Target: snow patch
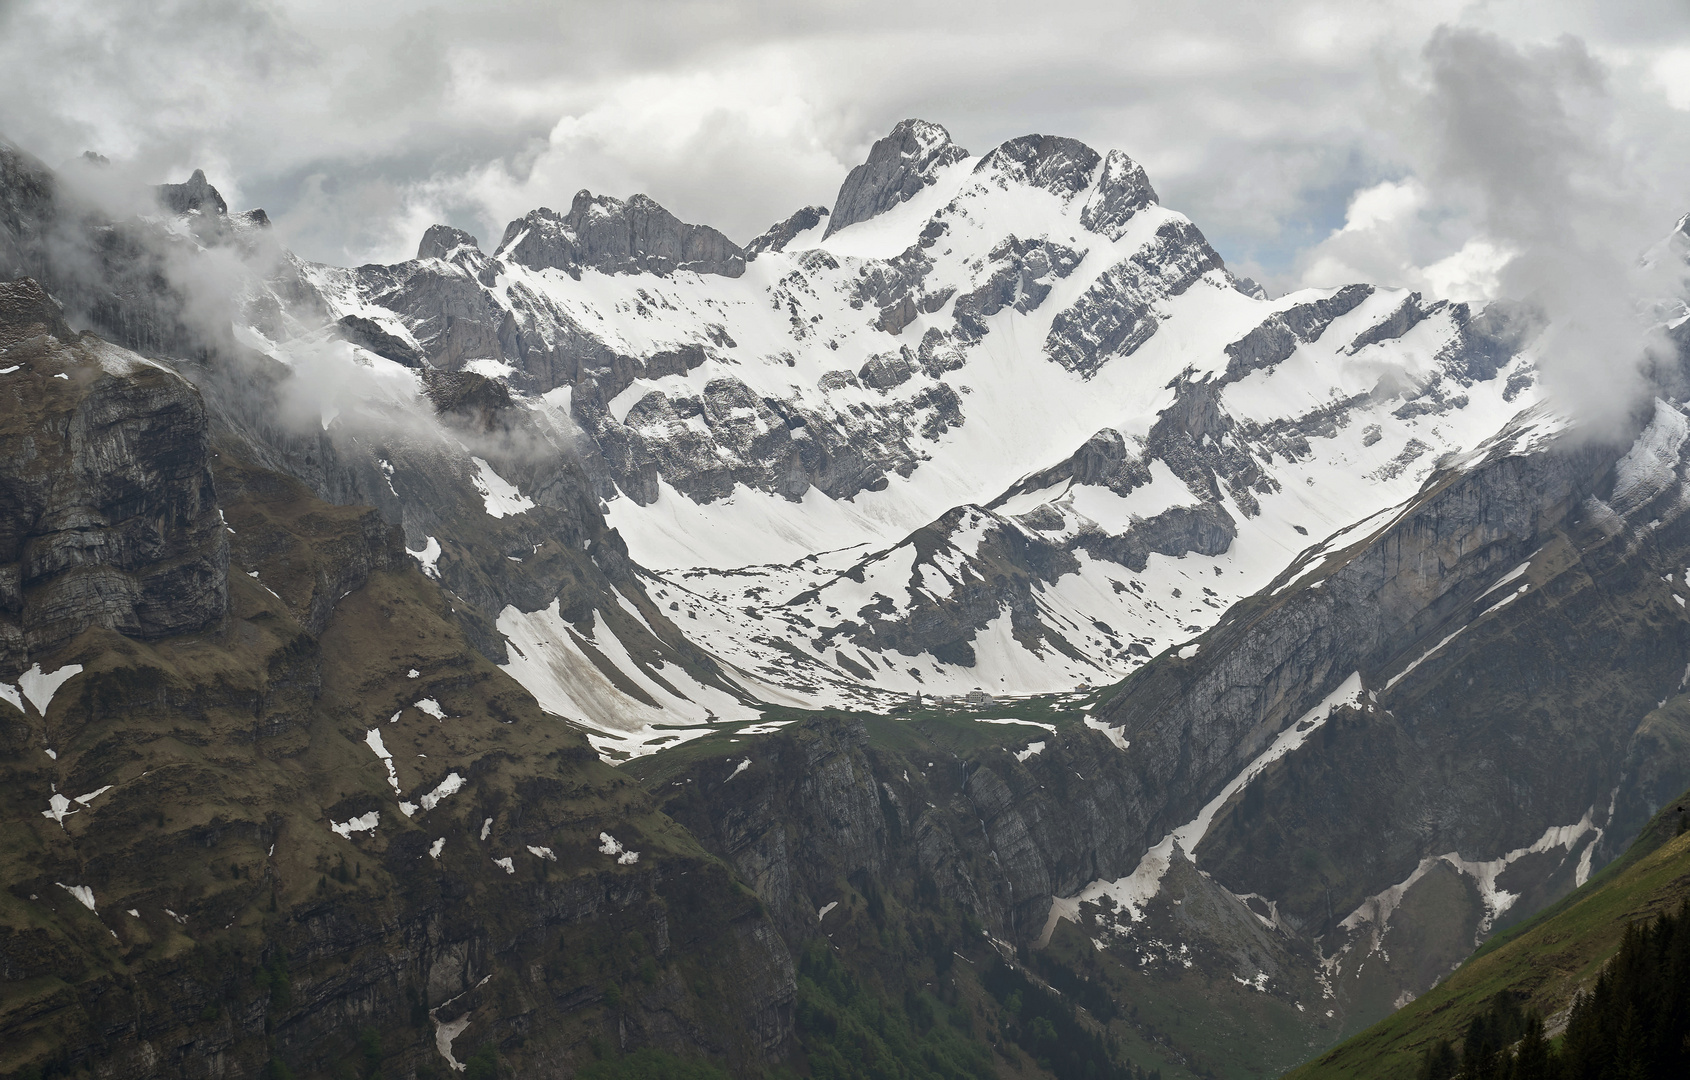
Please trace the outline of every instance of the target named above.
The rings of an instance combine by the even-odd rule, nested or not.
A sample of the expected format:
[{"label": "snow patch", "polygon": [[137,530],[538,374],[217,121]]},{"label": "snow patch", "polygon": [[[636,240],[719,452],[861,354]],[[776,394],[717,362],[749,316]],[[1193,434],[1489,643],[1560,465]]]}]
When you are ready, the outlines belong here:
[{"label": "snow patch", "polygon": [[439,542],[432,536],[425,536],[426,543],[420,551],[407,548],[407,554],[416,559],[425,575],[439,581],[440,575],[437,564],[442,552]]},{"label": "snow patch", "polygon": [[84,669],[80,664],[67,665],[49,673],[44,673],[38,663],[19,676],[18,684],[24,696],[32,703],[39,714],[45,716],[51,701],[64,683]]},{"label": "snow patch", "polygon": [[482,496],[487,514],[495,518],[517,515],[533,508],[535,504],[532,500],[522,495],[517,487],[504,480],[483,458],[471,456],[471,460],[476,470],[469,479]]},{"label": "snow patch", "polygon": [[422,796],[419,801],[424,811],[431,810],[447,797],[461,789],[465,783],[464,777],[454,771],[448,774],[434,790]]},{"label": "snow patch", "polygon": [[1123,752],[1129,749],[1130,743],[1120,728],[1095,719],[1090,716],[1084,716],[1083,720],[1086,727],[1100,732],[1114,745]]},{"label": "snow patch", "polygon": [[372,810],[365,814],[352,818],[345,822],[337,823],[331,820],[330,824],[331,830],[349,840],[352,833],[357,832],[374,830],[379,823],[379,811]]},{"label": "snow patch", "polygon": [[601,854],[615,857],[619,865],[631,865],[638,862],[639,852],[628,850],[608,832],[601,832],[599,837],[600,843],[598,849]]}]

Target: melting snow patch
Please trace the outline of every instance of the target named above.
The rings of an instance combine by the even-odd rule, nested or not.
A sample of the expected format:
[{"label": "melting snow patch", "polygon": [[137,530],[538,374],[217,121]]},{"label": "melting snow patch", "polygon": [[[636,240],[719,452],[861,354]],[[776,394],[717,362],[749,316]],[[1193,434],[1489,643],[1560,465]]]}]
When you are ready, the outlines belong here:
[{"label": "melting snow patch", "polygon": [[50,809],[42,812],[43,816],[51,819],[63,826],[63,818],[78,811],[70,809],[71,800],[61,793],[54,793],[49,800]]},{"label": "melting snow patch", "polygon": [[24,712],[22,699],[17,688],[8,684],[0,683],[0,699],[9,702],[20,712]]},{"label": "melting snow patch", "polygon": [[513,860],[510,856],[492,860],[496,866],[501,867],[508,874],[514,875],[515,872]]},{"label": "melting snow patch", "polygon": [[425,536],[425,546],[419,551],[414,551],[407,548],[407,554],[417,560],[423,572],[428,576],[436,580],[440,578],[437,564],[442,552],[441,546],[433,536]]},{"label": "melting snow patch", "polygon": [[407,674],[407,678],[412,679],[417,679],[420,675],[420,670],[413,668],[408,670]]},{"label": "melting snow patch", "polygon": [[1020,725],[1031,726],[1043,729],[1055,734],[1057,729],[1053,724],[1020,719],[1008,718],[991,719],[979,718],[974,722],[981,723],[1005,725]]},{"label": "melting snow patch", "polygon": [[35,664],[18,678],[18,684],[23,694],[35,707],[38,713],[44,717],[52,699],[65,682],[83,670],[81,665],[73,664],[62,667],[51,673],[43,673],[39,664]]},{"label": "melting snow patch", "polygon": [[424,698],[414,703],[414,707],[438,720],[442,720],[446,718],[442,708],[436,700],[431,698]]},{"label": "melting snow patch", "polygon": [[438,860],[443,849],[445,841],[445,837],[440,837],[433,842],[429,849],[428,853],[431,858]]},{"label": "melting snow patch", "polygon": [[1041,740],[1030,742],[1024,750],[1014,752],[1015,758],[1021,762],[1026,762],[1031,758],[1043,752],[1046,746],[1046,742]]},{"label": "melting snow patch", "polygon": [[127,912],[131,917],[140,918],[138,909],[132,909],[127,909]]},{"label": "melting snow patch", "polygon": [[479,839],[483,842],[487,840],[494,819],[488,816],[484,821],[480,832]]},{"label": "melting snow patch", "polygon": [[80,804],[86,806],[99,796],[110,790],[113,785],[105,785],[90,793],[76,797],[75,801]]},{"label": "melting snow patch", "polygon": [[392,754],[386,749],[379,729],[368,729],[365,741],[371,749],[385,764],[389,782],[396,795],[402,793],[400,785],[393,762]]},{"label": "melting snow patch", "polygon": [[615,856],[619,865],[631,865],[638,862],[639,852],[626,850],[624,846],[607,832],[601,832],[599,850],[601,854]]},{"label": "melting snow patch", "polygon": [[519,514],[535,506],[534,502],[521,494],[518,488],[501,478],[483,458],[471,457],[477,471],[471,477],[471,481],[483,497],[485,508],[489,516],[497,518]]},{"label": "melting snow patch", "polygon": [[[1525,856],[1562,848],[1570,852],[1587,833],[1602,831],[1593,825],[1593,811],[1587,811],[1578,823],[1566,826],[1552,826],[1533,844],[1507,853],[1496,859],[1481,862],[1464,859],[1456,852],[1423,858],[1407,879],[1369,898],[1341,922],[1340,926],[1353,932],[1367,925],[1372,935],[1370,952],[1379,950],[1390,918],[1409,889],[1437,863],[1443,862],[1474,879],[1485,907],[1477,937],[1481,939],[1488,932],[1495,919],[1510,908],[1519,896],[1497,887],[1497,879],[1509,865]],[[1590,857],[1595,845],[1593,841],[1584,849],[1575,879],[1577,886],[1587,880]]]},{"label": "melting snow patch", "polygon": [[1180,648],[1177,654],[1180,659],[1191,659],[1200,651],[1201,643],[1193,643]]},{"label": "melting snow patch", "polygon": [[[420,797],[420,801],[423,811],[431,810],[448,796],[456,792],[462,788],[465,782],[464,778],[454,770],[448,774],[434,790]],[[485,839],[487,825],[484,825],[483,838]],[[489,825],[492,819],[488,819]]]},{"label": "melting snow patch", "polygon": [[828,913],[839,906],[839,901],[832,901],[822,907],[818,911],[818,921],[823,920]]},{"label": "melting snow patch", "polygon": [[331,830],[344,837],[349,839],[353,832],[370,831],[376,828],[379,823],[379,811],[373,810],[342,823],[330,822]]},{"label": "melting snow patch", "polygon": [[739,763],[726,779],[724,783],[736,777],[750,766],[752,759],[746,758]]},{"label": "melting snow patch", "polygon": [[68,892],[91,911],[95,911],[95,899],[92,889],[87,886],[72,886],[55,882],[58,886]]},{"label": "melting snow patch", "polygon": [[1100,732],[1113,744],[1122,751],[1128,750],[1131,742],[1124,735],[1120,728],[1112,726],[1102,721],[1096,720],[1089,716],[1083,718],[1086,727]]},{"label": "melting snow patch", "polygon": [[539,858],[553,862],[557,861],[556,857],[552,849],[548,847],[528,845],[526,847],[529,852]]},{"label": "melting snow patch", "polygon": [[452,1043],[470,1025],[470,1016],[467,1014],[451,1022],[436,1021],[436,1043],[437,1049],[447,1062],[450,1069],[459,1072],[467,1071],[467,1064],[457,1062],[452,1053]]}]

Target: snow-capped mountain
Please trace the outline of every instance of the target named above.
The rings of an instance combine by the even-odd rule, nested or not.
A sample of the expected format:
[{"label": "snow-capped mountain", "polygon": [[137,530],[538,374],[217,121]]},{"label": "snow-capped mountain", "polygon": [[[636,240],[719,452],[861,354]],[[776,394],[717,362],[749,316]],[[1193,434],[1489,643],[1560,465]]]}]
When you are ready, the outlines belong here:
[{"label": "snow-capped mountain", "polygon": [[[902,973],[910,989],[1009,957],[1108,987],[1117,1037],[1196,1076],[1243,1052],[1257,1068],[1288,1065],[1430,986],[1490,933],[1583,883],[1686,780],[1690,457],[1682,390],[1690,324],[1677,317],[1653,375],[1662,399],[1612,443],[1570,431],[1534,386],[1535,314],[1518,304],[1476,310],[1364,284],[1268,299],[1241,281],[1125,155],[1035,135],[972,157],[935,125],[909,121],[848,175],[833,209],[802,208],[744,248],[645,199],[582,195],[512,222],[490,255],[467,233],[435,225],[405,264],[338,269],[280,251],[260,211],[233,215],[203,175],[163,189],[146,217],[103,216],[42,165],[0,142],[0,277],[0,327],[14,560],[0,568],[0,679],[20,881],[81,919],[133,895],[163,932],[234,925],[290,937],[301,1006],[244,1007],[253,1058],[292,1038],[323,1061],[377,1000],[384,1030],[432,1063],[472,1024],[533,1059],[586,1052],[599,1031],[752,1060],[785,1060],[801,949]],[[698,1023],[668,1044],[678,1000],[713,1009],[715,983],[671,979],[671,962],[731,983],[728,1024]],[[591,978],[627,994],[598,1004],[572,955],[586,941],[621,941]],[[178,1047],[219,1015],[210,983],[169,1029]],[[1042,696],[988,711],[907,699],[972,692]],[[373,908],[366,871],[391,907],[378,931],[317,929]],[[669,911],[715,910],[704,938],[670,939]],[[156,865],[189,884],[163,908]],[[867,705],[855,716],[768,707]],[[1151,1004],[1203,1017],[1178,1031]],[[94,830],[117,806],[138,829]]]},{"label": "snow-capped mountain", "polygon": [[[652,598],[678,631],[727,666],[727,693],[812,703],[884,704],[915,693],[1045,693],[1112,680],[1205,628],[1232,602],[1261,588],[1311,540],[1410,497],[1441,456],[1471,448],[1534,400],[1529,315],[1495,306],[1483,312],[1363,284],[1265,299],[1242,290],[1193,222],[1160,205],[1145,172],[1120,150],[1101,154],[1074,140],[1032,135],[971,156],[934,123],[902,122],[844,182],[834,209],[804,208],[742,249],[711,228],[682,223],[649,199],[576,195],[567,214],[541,208],[510,224],[491,255],[466,234],[436,225],[408,264],[347,269],[298,264],[292,277],[371,364],[424,364],[493,378],[580,460]],[[650,679],[638,648],[581,649],[603,633],[509,603],[486,613],[508,640],[565,643],[545,664],[521,647],[508,668],[554,711],[618,733],[654,718],[612,684]],[[277,320],[253,326],[254,343],[286,361],[301,337]],[[729,707],[679,690],[697,719]],[[407,522],[411,550],[426,553],[438,539]],[[518,482],[488,513],[522,512]],[[490,490],[508,481],[477,464]]]}]

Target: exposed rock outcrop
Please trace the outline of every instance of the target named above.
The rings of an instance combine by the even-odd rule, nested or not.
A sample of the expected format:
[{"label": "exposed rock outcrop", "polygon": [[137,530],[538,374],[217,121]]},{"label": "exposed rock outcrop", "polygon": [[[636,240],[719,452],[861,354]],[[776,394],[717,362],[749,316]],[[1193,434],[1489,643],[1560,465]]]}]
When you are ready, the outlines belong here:
[{"label": "exposed rock outcrop", "polygon": [[825,235],[829,236],[855,223],[869,219],[909,199],[934,182],[937,171],[968,157],[967,151],[951,141],[949,134],[942,126],[918,119],[908,119],[897,124],[887,136],[875,142],[865,162],[853,168],[840,188]]},{"label": "exposed rock outcrop", "polygon": [[584,268],[607,273],[651,273],[663,276],[679,270],[738,278],[744,271],[746,253],[716,229],[683,223],[649,197],[638,194],[625,201],[578,191],[567,215],[543,207],[508,225],[496,254],[533,269],[556,268],[577,277]]},{"label": "exposed rock outcrop", "polygon": [[228,214],[228,207],[222,196],[208,181],[202,169],[196,169],[185,183],[160,185],[156,188],[160,201],[166,209],[175,214],[201,213],[207,216],[222,216]]},{"label": "exposed rock outcrop", "polygon": [[830,213],[824,206],[808,206],[799,210],[746,245],[746,260],[751,261],[764,252],[781,252],[798,235],[814,228]]},{"label": "exposed rock outcrop", "polygon": [[40,284],[27,279],[0,285],[0,394],[8,399],[0,432],[0,626],[0,671],[16,671],[90,627],[101,627],[139,638],[156,638],[201,628],[223,616],[227,601],[228,544],[213,486],[204,405],[193,387],[169,369],[70,330]]}]

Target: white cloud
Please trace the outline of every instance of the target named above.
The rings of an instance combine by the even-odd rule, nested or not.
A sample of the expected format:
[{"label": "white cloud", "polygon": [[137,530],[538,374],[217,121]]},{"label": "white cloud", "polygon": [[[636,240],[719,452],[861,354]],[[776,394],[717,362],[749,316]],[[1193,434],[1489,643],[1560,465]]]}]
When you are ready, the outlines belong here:
[{"label": "white cloud", "polygon": [[[56,165],[90,147],[122,160],[155,183],[202,166],[236,206],[265,205],[290,243],[305,256],[353,262],[409,254],[424,221],[444,217],[493,243],[506,220],[538,204],[564,205],[581,186],[624,196],[642,189],[685,218],[714,224],[741,242],[806,202],[830,202],[844,173],[895,121],[914,114],[941,122],[975,152],[1027,131],[1066,134],[1141,158],[1167,203],[1190,214],[1242,269],[1290,285],[1318,261],[1295,253],[1325,243],[1357,192],[1418,174],[1416,156],[1401,128],[1401,92],[1423,66],[1419,51],[1440,23],[1467,23],[1521,44],[1575,34],[1616,71],[1613,107],[1636,119],[1635,142],[1670,134],[1689,98],[1690,14],[1680,0],[1592,5],[1571,0],[1189,1],[1057,0],[1036,10],[1024,3],[890,0],[806,6],[758,0],[692,5],[653,1],[525,0],[493,6],[450,0],[425,7],[388,0],[350,5],[341,0],[168,0],[141,6],[78,0],[12,0],[0,4],[0,132]],[[1408,252],[1405,264],[1432,266],[1470,240],[1443,228],[1450,207],[1426,207],[1444,250]]]}]

